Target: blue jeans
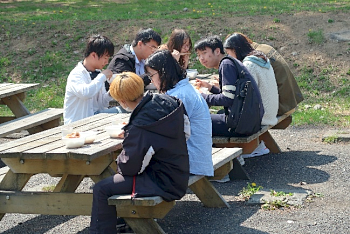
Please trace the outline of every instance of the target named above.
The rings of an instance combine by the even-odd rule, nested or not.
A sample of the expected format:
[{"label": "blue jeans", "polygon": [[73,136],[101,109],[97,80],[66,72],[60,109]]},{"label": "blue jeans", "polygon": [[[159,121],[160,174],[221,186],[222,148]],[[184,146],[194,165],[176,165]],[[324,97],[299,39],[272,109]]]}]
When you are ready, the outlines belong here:
[{"label": "blue jeans", "polygon": [[211,114],[212,126],[212,136],[219,136],[230,137],[241,136],[240,134],[236,133],[231,133],[228,128],[225,119],[226,118],[225,114]]}]

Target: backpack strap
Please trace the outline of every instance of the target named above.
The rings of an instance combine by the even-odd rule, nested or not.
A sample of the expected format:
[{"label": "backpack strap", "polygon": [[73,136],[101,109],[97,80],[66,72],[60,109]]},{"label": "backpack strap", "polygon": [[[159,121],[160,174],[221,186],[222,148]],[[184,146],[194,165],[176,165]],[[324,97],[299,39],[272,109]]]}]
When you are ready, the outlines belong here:
[{"label": "backpack strap", "polygon": [[243,70],[241,66],[237,61],[237,60],[230,56],[231,55],[227,55],[221,60],[227,59],[231,60],[234,64],[236,67],[238,71],[238,77],[237,81],[239,79],[243,79],[245,75],[245,71]]}]

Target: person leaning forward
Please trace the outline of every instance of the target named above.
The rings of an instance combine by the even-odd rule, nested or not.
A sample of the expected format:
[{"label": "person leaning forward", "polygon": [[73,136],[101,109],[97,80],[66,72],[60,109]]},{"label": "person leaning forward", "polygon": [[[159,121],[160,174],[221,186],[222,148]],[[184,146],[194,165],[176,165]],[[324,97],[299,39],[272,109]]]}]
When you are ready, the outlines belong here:
[{"label": "person leaning forward", "polygon": [[[210,36],[197,41],[194,46],[194,49],[201,64],[207,68],[214,68],[218,69],[220,87],[217,87],[203,80],[196,79],[196,85],[199,87],[206,87],[212,94],[206,94],[202,93],[203,98],[204,98],[209,106],[224,106],[226,114],[228,108],[233,105],[234,101],[235,82],[239,77],[238,69],[232,60],[227,58],[225,55],[223,45],[221,39],[217,36]],[[226,123],[227,115],[225,114],[211,114],[212,124],[212,136],[224,136],[226,137],[239,136],[239,134],[230,130]],[[256,94],[259,98],[260,106],[263,106],[260,93],[256,82],[247,69],[239,60],[232,58],[240,65],[246,76],[250,81]],[[258,115],[259,114],[262,119],[264,113],[263,108],[260,108]]]},{"label": "person leaning forward", "polygon": [[189,122],[185,114],[184,104],[178,99],[165,94],[153,94],[149,92],[143,95],[144,87],[143,80],[134,73],[128,72],[124,72],[116,76],[111,85],[110,90],[112,96],[125,108],[129,108],[133,110],[130,116],[129,123],[123,128],[125,132],[123,143],[123,149],[117,158],[116,162],[118,167],[117,173],[96,183],[93,188],[93,198],[90,229],[90,234],[114,234],[118,232],[116,226],[118,223],[116,207],[108,205],[108,197],[121,194],[132,194],[132,198],[136,197],[153,196],[160,196],[166,201],[171,201],[181,199],[185,194],[187,189],[189,176],[189,159],[186,138],[190,137]]},{"label": "person leaning forward", "polygon": [[[84,118],[92,116],[98,112],[105,110],[109,106],[109,102],[113,99],[106,90],[104,83],[111,78],[112,74],[111,70],[107,69],[100,72],[103,67],[108,64],[109,58],[114,54],[114,45],[107,37],[99,35],[94,35],[88,39],[84,55],[84,60],[78,63],[76,67],[71,71],[68,77],[65,93],[64,104],[64,111],[63,115],[64,119],[64,124],[68,124]],[[97,75],[92,81],[91,74],[91,73],[96,73]]]}]

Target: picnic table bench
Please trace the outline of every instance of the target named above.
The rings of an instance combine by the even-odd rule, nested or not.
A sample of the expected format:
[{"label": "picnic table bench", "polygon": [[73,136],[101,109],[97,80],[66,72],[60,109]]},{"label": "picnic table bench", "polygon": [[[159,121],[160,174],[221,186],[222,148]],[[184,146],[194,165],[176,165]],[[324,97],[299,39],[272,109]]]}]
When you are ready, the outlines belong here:
[{"label": "picnic table bench", "polygon": [[293,109],[281,116],[277,117],[278,121],[276,125],[267,125],[262,127],[260,131],[252,135],[244,137],[221,137],[217,136],[213,137],[213,145],[216,147],[239,147],[243,149],[243,154],[249,154],[253,152],[260,143],[262,139],[265,143],[266,147],[273,153],[279,153],[282,151],[269,132],[270,129],[284,129],[288,127],[292,121],[292,115],[290,115],[296,111]]},{"label": "picnic table bench", "polygon": [[[131,195],[114,195],[108,199],[108,205],[116,205],[116,208],[118,217],[122,217],[128,223],[135,233],[142,234],[164,234],[164,232],[154,219],[159,218],[164,218],[169,211],[173,208],[176,202],[175,201],[167,202],[163,200],[160,196],[147,197],[143,197],[131,199]],[[206,207],[229,207],[229,205],[211,183],[209,180],[217,179],[221,179],[229,173],[233,168],[238,177],[245,178],[240,164],[236,158],[242,153],[242,149],[238,148],[212,148],[212,155],[214,170],[214,176],[210,177],[195,175],[190,176],[188,184],[189,187]]]},{"label": "picnic table bench", "polygon": [[56,109],[50,108],[37,113],[32,114],[25,106],[23,103],[27,91],[36,87],[40,84],[37,83],[29,84],[0,83],[0,105],[6,105],[12,112],[15,116],[0,116],[0,137],[3,137],[15,132],[22,130],[28,130],[29,133],[32,134],[54,127],[58,126],[60,124],[60,120],[63,114],[63,109]]}]

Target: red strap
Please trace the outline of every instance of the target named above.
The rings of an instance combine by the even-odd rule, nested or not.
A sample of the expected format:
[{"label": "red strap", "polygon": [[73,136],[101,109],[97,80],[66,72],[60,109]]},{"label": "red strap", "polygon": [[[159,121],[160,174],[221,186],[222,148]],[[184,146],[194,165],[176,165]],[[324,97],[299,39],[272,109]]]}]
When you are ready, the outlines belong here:
[{"label": "red strap", "polygon": [[136,194],[135,193],[135,188],[136,176],[133,176],[133,187],[131,196],[132,200],[134,198]]}]

